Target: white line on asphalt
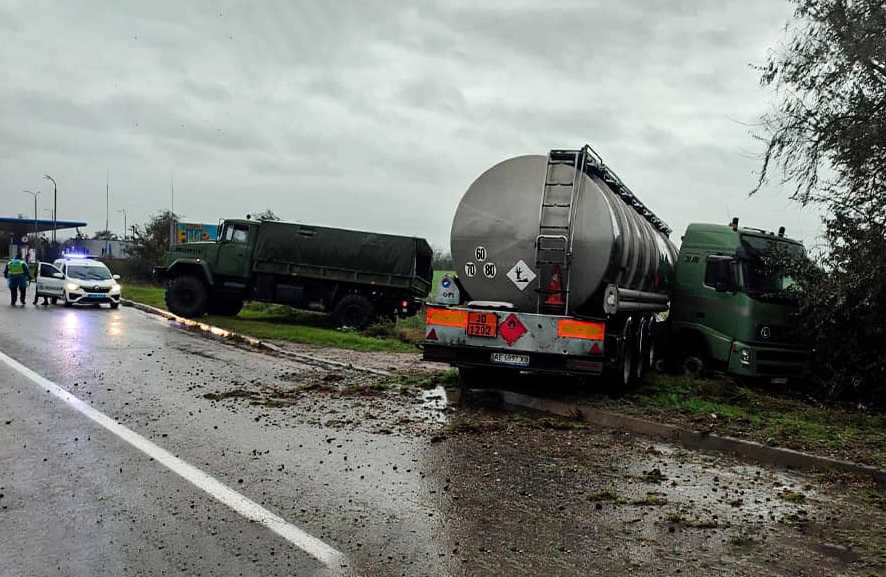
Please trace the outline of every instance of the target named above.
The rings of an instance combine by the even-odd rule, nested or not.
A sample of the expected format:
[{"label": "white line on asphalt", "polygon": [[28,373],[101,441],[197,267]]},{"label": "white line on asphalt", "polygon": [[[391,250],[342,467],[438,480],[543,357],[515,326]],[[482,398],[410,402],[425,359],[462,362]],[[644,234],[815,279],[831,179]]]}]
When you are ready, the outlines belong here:
[{"label": "white line on asphalt", "polygon": [[7,365],[110,432],[144,453],[208,494],[246,518],[259,523],[285,539],[332,570],[338,572],[347,564],[344,555],[332,547],[295,526],[199,469],[189,464],[87,404],[64,389],[0,351],[0,359]]}]

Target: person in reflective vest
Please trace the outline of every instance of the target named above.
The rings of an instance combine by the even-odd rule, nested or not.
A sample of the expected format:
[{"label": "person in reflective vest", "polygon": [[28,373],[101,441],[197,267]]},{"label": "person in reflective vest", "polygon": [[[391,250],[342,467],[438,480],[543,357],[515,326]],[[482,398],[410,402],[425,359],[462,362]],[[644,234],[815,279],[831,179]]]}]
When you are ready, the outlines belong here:
[{"label": "person in reflective vest", "polygon": [[4,268],[4,276],[7,280],[11,295],[11,306],[15,305],[18,297],[20,297],[21,304],[25,307],[26,301],[26,294],[30,272],[27,263],[22,260],[16,255],[10,260],[9,260]]}]

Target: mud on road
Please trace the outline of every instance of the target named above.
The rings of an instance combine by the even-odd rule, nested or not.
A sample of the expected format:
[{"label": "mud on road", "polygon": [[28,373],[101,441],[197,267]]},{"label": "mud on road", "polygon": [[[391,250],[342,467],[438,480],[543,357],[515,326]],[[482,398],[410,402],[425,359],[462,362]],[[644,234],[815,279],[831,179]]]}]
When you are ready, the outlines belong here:
[{"label": "mud on road", "polygon": [[[416,375],[400,366],[401,377],[387,378],[349,370],[280,372],[274,380],[220,383],[216,390],[199,390],[200,399],[235,412],[246,411],[267,428],[307,424],[328,430],[330,460],[350,433],[403,437],[424,445],[423,457],[405,462],[378,463],[423,488],[422,495],[437,515],[433,522],[439,540],[437,559],[425,559],[446,575],[763,575],[878,575],[886,573],[886,495],[860,481],[827,478],[748,465],[727,456],[700,454],[622,434],[596,430],[582,423],[524,413],[502,412],[494,408],[448,404],[445,390],[425,375]],[[372,565],[377,574],[395,573],[407,560],[379,555]],[[385,354],[375,354],[374,366],[395,365]]]}]

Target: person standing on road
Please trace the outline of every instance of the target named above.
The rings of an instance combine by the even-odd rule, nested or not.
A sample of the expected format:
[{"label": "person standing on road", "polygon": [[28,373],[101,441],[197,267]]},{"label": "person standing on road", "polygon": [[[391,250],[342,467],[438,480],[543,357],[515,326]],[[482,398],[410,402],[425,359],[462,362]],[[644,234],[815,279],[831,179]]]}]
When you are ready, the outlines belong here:
[{"label": "person standing on road", "polygon": [[26,294],[30,273],[28,265],[16,255],[11,258],[4,268],[4,276],[7,280],[7,283],[11,293],[11,306],[14,306],[19,296],[23,307],[26,303]]},{"label": "person standing on road", "polygon": [[33,305],[36,306],[38,305],[38,300],[42,295],[43,301],[43,306],[49,306],[49,297],[45,294],[40,295],[38,288],[38,279],[40,267],[40,263],[37,261],[32,262],[32,278],[34,285],[34,290]]}]

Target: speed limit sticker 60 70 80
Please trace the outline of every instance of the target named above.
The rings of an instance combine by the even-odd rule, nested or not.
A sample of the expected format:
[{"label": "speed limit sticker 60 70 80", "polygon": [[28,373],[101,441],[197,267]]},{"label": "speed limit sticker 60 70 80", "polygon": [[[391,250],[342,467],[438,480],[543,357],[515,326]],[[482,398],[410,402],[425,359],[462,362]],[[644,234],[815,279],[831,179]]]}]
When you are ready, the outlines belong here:
[{"label": "speed limit sticker 60 70 80", "polygon": [[497,269],[495,263],[489,262],[483,264],[483,270],[484,276],[490,279],[494,279],[497,273]]},{"label": "speed limit sticker 60 70 80", "polygon": [[476,277],[477,269],[475,262],[466,262],[464,269],[466,277],[471,278]]}]

